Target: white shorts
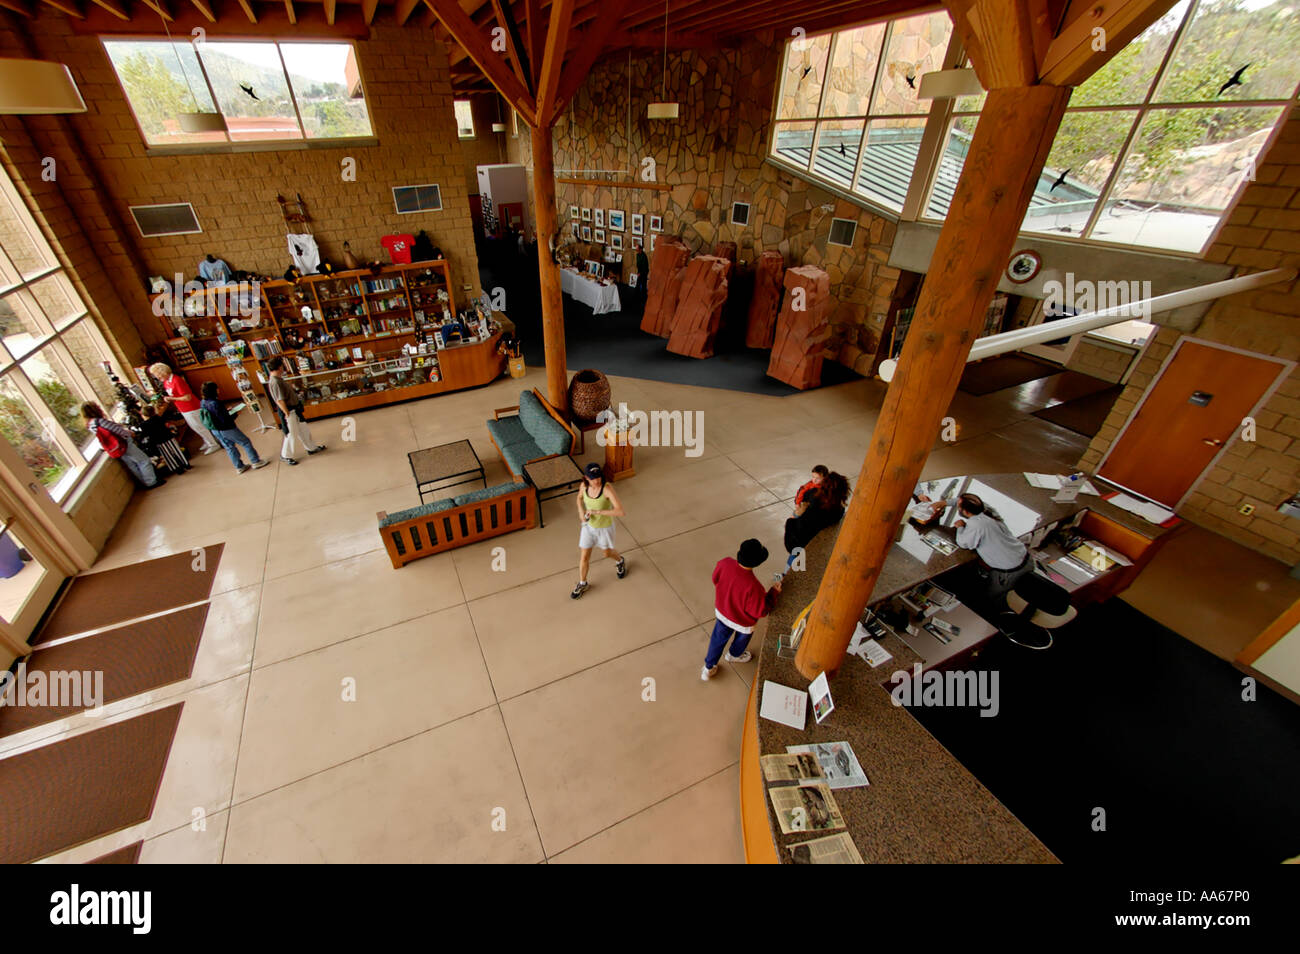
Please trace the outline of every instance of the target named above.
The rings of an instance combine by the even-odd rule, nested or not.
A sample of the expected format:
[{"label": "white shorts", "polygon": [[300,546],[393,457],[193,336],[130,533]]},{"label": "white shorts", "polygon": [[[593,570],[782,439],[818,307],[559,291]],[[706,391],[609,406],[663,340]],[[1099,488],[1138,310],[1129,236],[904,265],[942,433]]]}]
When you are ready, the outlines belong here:
[{"label": "white shorts", "polygon": [[607,528],[594,528],[588,525],[584,524],[581,529],[579,546],[581,550],[596,548],[604,550],[610,550],[615,549],[614,540],[614,525]]}]

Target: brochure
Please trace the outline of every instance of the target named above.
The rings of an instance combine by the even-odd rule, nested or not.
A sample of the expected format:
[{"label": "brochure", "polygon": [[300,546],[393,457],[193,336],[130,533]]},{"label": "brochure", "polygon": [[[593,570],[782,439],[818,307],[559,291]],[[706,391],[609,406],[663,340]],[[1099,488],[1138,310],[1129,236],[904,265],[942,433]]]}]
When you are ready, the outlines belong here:
[{"label": "brochure", "polygon": [[807,779],[824,779],[824,773],[820,764],[814,755],[810,753],[767,754],[759,758],[765,782],[797,782]]},{"label": "brochure", "polygon": [[826,782],[804,782],[796,786],[770,787],[768,791],[782,834],[805,831],[822,831],[845,828],[844,819]]},{"label": "brochure", "polygon": [[801,730],[805,727],[808,696],[806,692],[766,680],[763,686],[759,716]]},{"label": "brochure", "polygon": [[846,741],[787,746],[787,754],[811,754],[815,756],[822,768],[827,784],[833,789],[868,786],[869,782],[862,769],[850,744]]},{"label": "brochure", "polygon": [[823,671],[810,685],[809,692],[813,705],[813,711],[817,722],[821,723],[834,708],[834,703],[830,693],[827,673]]}]

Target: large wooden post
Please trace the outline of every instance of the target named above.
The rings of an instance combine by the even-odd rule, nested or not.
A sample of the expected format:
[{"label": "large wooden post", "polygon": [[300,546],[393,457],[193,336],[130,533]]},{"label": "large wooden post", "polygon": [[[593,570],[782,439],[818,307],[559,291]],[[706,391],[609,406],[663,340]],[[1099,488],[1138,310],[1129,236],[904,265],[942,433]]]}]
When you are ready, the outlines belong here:
[{"label": "large wooden post", "polygon": [[951,206],[943,226],[893,381],[890,385],[834,549],[821,582],[796,659],[797,668],[807,678],[838,669],[860,615],[867,604],[958,383],[968,355],[1006,265],[1036,183],[1045,162],[1071,91],[1067,87],[1039,86],[992,88],[981,114]]},{"label": "large wooden post", "polygon": [[558,233],[552,148],[552,127],[545,122],[531,129],[534,197],[537,236],[545,360],[546,366],[548,401],[563,414],[567,412],[567,383],[566,350],[563,306],[559,272],[552,258],[549,240]]}]

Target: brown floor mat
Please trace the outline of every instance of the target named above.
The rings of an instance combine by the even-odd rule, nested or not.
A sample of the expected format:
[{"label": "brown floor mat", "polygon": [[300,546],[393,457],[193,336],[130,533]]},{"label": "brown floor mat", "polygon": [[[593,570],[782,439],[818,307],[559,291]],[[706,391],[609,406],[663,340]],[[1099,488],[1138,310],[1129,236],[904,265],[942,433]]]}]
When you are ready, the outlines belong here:
[{"label": "brown floor mat", "polygon": [[[22,674],[29,693],[33,686],[44,686],[43,699],[29,699],[22,705],[16,685],[7,697],[9,704],[0,708],[0,738],[77,713],[88,706],[83,704],[52,705],[52,696],[61,678],[50,674],[92,674],[79,679],[78,694],[87,693],[92,699],[102,690],[101,706],[190,677],[210,604],[204,604],[34,652],[26,661]],[[102,686],[87,682],[101,672]]]},{"label": "brown floor mat", "polygon": [[1124,385],[1113,385],[1101,391],[1034,412],[1037,417],[1085,436],[1091,437],[1096,435],[1106,420],[1112,407],[1124,389]]},{"label": "brown floor mat", "polygon": [[0,760],[0,863],[27,863],[149,819],[184,704],[179,703]]},{"label": "brown floor mat", "polygon": [[127,864],[131,865],[138,864],[143,842],[137,840],[136,842],[87,862],[87,864]]},{"label": "brown floor mat", "polygon": [[1018,354],[1009,354],[968,365],[963,372],[959,387],[964,392],[978,396],[1001,390],[1058,373],[1064,370],[1059,366]]},{"label": "brown floor mat", "polygon": [[157,559],[78,577],[72,580],[62,599],[33,641],[33,645],[208,599],[225,543],[205,547],[203,571],[196,571],[191,567],[196,557],[188,551]]}]

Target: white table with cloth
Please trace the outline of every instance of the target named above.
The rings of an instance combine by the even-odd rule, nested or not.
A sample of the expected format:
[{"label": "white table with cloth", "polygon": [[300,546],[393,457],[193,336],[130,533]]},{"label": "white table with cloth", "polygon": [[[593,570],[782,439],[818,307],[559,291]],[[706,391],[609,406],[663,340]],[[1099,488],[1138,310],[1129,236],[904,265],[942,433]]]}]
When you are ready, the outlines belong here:
[{"label": "white table with cloth", "polygon": [[569,268],[562,268],[560,272],[562,291],[582,303],[592,308],[595,315],[621,311],[621,304],[616,283],[603,284],[598,281]]}]

